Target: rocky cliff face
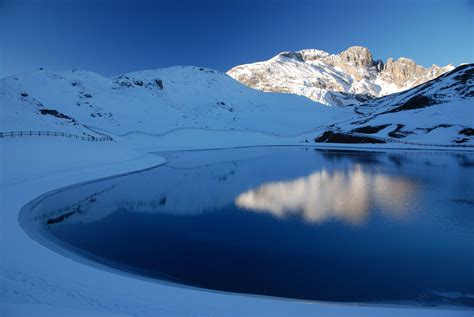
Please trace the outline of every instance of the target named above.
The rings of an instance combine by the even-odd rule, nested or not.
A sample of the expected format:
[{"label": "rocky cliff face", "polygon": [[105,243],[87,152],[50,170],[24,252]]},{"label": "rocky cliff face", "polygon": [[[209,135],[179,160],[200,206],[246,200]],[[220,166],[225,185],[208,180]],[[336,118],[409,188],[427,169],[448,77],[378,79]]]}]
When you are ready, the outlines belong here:
[{"label": "rocky cliff face", "polygon": [[421,84],[430,79],[435,78],[450,70],[450,66],[440,67],[436,65],[432,65],[429,69],[422,66],[418,65],[412,60],[402,57],[395,62],[393,58],[389,58],[385,66],[380,74],[380,77],[387,82],[391,82],[400,87],[405,87],[409,83],[414,86]]},{"label": "rocky cliff face", "polygon": [[358,46],[353,46],[355,47],[351,47],[345,51],[341,52],[338,56],[338,60],[341,66],[349,68],[356,68],[354,69],[362,68],[366,69],[372,67],[374,63],[373,61],[371,52],[367,48]]},{"label": "rocky cliff face", "polygon": [[292,93],[305,96],[311,99],[328,105],[341,106],[352,104],[359,104],[370,99],[409,89],[437,77],[455,67],[451,65],[441,67],[434,65],[428,68],[418,65],[412,60],[402,57],[395,61],[390,57],[385,64],[382,60],[374,60],[369,48],[354,46],[338,54],[330,54],[321,50],[309,49],[296,52],[284,52],[267,61],[233,67],[227,74],[250,87],[265,91]]}]

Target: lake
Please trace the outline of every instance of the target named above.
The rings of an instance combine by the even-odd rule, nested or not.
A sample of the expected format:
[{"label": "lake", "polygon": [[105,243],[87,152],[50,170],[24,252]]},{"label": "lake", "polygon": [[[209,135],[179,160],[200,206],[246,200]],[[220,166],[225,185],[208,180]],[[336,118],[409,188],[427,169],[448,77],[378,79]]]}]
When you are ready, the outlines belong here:
[{"label": "lake", "polygon": [[190,286],[221,291],[320,301],[430,305],[454,305],[474,307],[474,155],[460,152],[400,151],[373,152],[345,150],[325,150],[312,147],[279,147],[275,146],[212,150],[158,153],[169,160],[166,165],[143,171],[68,187],[47,194],[37,199],[20,213],[20,223],[30,236],[47,246],[66,255],[71,254],[117,270]]}]

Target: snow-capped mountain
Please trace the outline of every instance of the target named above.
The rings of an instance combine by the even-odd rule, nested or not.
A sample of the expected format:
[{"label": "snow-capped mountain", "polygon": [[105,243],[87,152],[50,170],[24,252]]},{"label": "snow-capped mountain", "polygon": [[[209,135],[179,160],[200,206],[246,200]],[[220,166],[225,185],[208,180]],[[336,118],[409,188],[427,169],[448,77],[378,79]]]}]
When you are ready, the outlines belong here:
[{"label": "snow-capped mountain", "polygon": [[359,46],[354,46],[338,54],[330,54],[321,50],[309,49],[293,52],[283,52],[266,61],[237,66],[226,72],[232,77],[250,87],[269,92],[279,92],[296,94],[305,96],[315,101],[332,106],[340,106],[363,103],[371,99],[406,90],[430,80],[455,68],[451,65],[441,67],[434,65],[428,68],[418,65],[412,60],[402,57],[395,61],[390,57],[385,63],[380,60],[374,60],[369,49]]},{"label": "snow-capped mountain", "polygon": [[385,143],[394,142],[455,145],[474,145],[474,64],[464,64],[441,76],[409,90],[379,98],[354,107],[355,114],[351,119],[329,126],[325,132],[315,139],[318,142],[355,143]]}]

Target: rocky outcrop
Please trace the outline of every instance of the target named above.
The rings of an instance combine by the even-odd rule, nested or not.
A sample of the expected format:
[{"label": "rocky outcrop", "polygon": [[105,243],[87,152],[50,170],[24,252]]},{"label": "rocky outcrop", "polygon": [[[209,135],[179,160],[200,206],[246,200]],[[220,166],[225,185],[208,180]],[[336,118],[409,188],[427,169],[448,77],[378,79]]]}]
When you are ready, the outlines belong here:
[{"label": "rocky outcrop", "polygon": [[408,82],[412,86],[418,85],[428,80],[435,78],[439,76],[448,70],[449,66],[445,67],[440,67],[436,65],[432,65],[431,67],[427,68],[416,64],[416,62],[410,59],[401,57],[395,62],[393,58],[389,58],[379,77],[387,82],[391,82],[400,87],[406,87]]},{"label": "rocky outcrop", "polygon": [[359,46],[353,46],[342,52],[339,55],[341,63],[347,65],[355,67],[360,67],[369,68],[374,64],[370,50],[367,48]]},{"label": "rocky outcrop", "polygon": [[360,46],[353,46],[338,54],[330,54],[321,50],[309,49],[293,52],[283,52],[268,61],[238,66],[228,71],[229,75],[239,81],[253,88],[265,91],[291,93],[302,95],[327,105],[342,106],[351,104],[356,105],[366,101],[371,98],[375,98],[409,89],[437,77],[454,68],[450,65],[443,67],[435,65],[428,68],[418,65],[412,60],[402,57],[395,61],[390,57],[385,64],[382,60],[374,60],[372,54],[368,48]]}]

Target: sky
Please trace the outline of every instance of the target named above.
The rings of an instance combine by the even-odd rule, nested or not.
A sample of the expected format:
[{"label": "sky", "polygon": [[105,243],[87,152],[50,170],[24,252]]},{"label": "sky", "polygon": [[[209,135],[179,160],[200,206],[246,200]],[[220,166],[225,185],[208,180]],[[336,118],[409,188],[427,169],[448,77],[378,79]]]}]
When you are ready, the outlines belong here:
[{"label": "sky", "polygon": [[299,0],[176,0],[172,1],[126,0],[0,0],[0,77],[36,70],[41,67],[54,70],[84,69],[110,76],[132,71],[180,65],[195,65],[225,71],[236,65],[269,59],[279,52],[315,48],[335,54],[353,45],[367,46],[376,59],[408,57],[425,66],[474,62],[474,0],[323,0],[319,1]]}]

